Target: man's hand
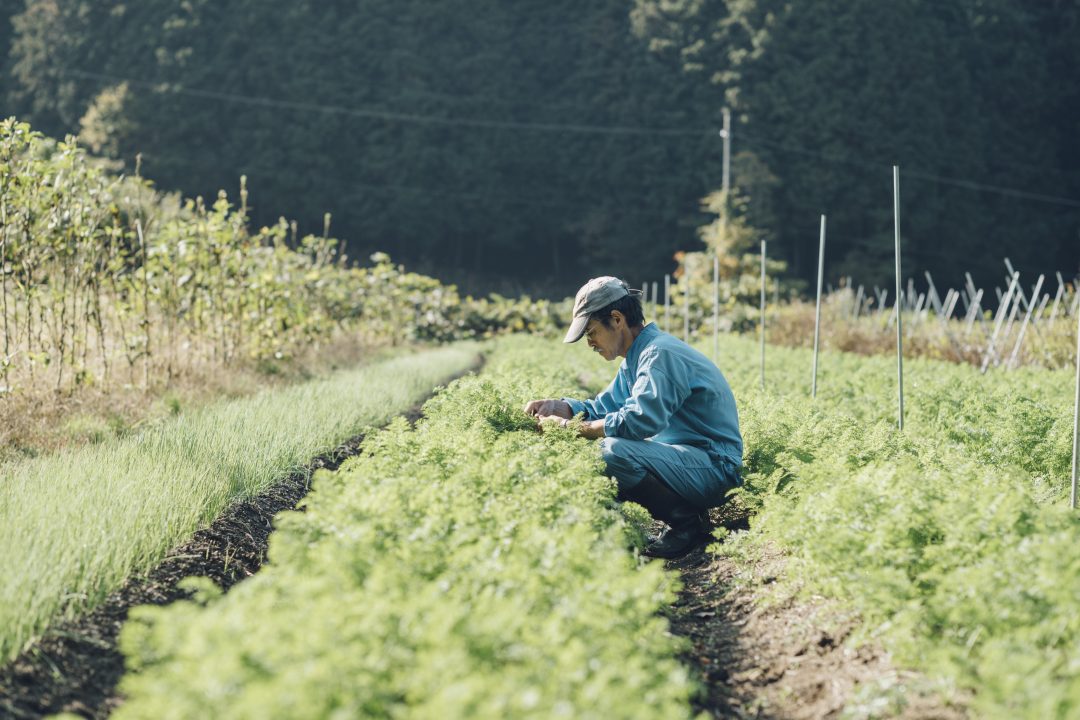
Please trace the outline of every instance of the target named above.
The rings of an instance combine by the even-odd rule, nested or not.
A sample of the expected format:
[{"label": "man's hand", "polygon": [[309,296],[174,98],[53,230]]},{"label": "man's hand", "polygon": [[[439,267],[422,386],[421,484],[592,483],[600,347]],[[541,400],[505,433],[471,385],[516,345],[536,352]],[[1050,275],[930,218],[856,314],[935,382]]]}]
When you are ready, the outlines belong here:
[{"label": "man's hand", "polygon": [[544,432],[554,427],[566,428],[570,421],[566,418],[555,415],[537,415],[537,431]]},{"label": "man's hand", "polygon": [[573,416],[572,410],[569,404],[562,400],[556,399],[546,399],[542,400],[534,400],[527,403],[524,408],[524,412],[532,417],[542,418],[550,416],[570,420]]},{"label": "man's hand", "polygon": [[570,427],[574,429],[579,436],[589,439],[598,439],[606,436],[604,420],[586,421],[576,422],[571,425],[571,420],[557,415],[538,415],[537,420],[537,431],[544,432],[556,427],[563,428]]}]

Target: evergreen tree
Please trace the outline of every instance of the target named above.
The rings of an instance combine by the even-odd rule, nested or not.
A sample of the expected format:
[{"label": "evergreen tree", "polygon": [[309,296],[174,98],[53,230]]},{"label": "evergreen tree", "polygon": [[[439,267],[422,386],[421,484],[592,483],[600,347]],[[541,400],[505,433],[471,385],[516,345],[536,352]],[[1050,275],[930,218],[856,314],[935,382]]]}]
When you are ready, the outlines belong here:
[{"label": "evergreen tree", "polygon": [[[88,142],[127,161],[142,151],[145,172],[164,187],[205,194],[233,186],[241,173],[248,175],[257,220],[270,223],[280,214],[298,217],[307,230],[321,228],[323,212],[332,211],[336,233],[348,239],[354,257],[382,248],[415,267],[453,280],[468,277],[500,281],[504,290],[546,286],[556,294],[574,290],[584,275],[611,272],[636,280],[671,269],[674,250],[693,243],[693,228],[702,221],[698,201],[720,177],[715,101],[689,104],[679,94],[693,84],[650,55],[632,33],[623,0],[590,4],[551,2],[368,0],[359,4],[237,0],[227,7],[207,2],[97,3],[92,11],[46,11],[56,0],[30,0],[18,52],[26,92],[37,100],[34,113],[70,130],[83,118]],[[591,126],[700,130],[695,134],[581,132]],[[116,79],[94,84],[78,74],[88,71]],[[54,41],[64,46],[56,54],[36,52]],[[108,52],[102,51],[101,27],[109,28]]]},{"label": "evergreen tree", "polygon": [[1016,188],[1022,192],[1061,195],[1068,189],[1052,177],[1064,139],[1055,130],[1054,86],[1061,80],[1049,66],[1033,9],[1019,0],[976,0],[954,2],[846,0],[794,3],[777,0],[733,0],[729,2],[661,2],[638,0],[635,10],[636,28],[652,40],[655,52],[682,59],[685,72],[721,87],[740,121],[734,134],[736,147],[748,147],[776,179],[767,202],[749,206],[752,219],[780,240],[775,245],[799,276],[809,279],[815,274],[818,215],[829,215],[829,275],[857,275],[860,281],[887,284],[892,264],[891,164],[901,165],[902,231],[906,267],[946,275],[944,282],[958,285],[966,268],[991,285],[1001,277],[1003,255],[1026,269],[1049,270],[1076,219],[1054,206],[993,192],[989,185]]}]

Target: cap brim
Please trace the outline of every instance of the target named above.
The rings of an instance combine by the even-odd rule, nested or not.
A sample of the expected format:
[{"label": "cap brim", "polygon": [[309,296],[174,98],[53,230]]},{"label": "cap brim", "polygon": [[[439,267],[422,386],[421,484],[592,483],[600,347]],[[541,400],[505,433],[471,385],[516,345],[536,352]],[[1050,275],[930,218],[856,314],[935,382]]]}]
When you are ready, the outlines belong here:
[{"label": "cap brim", "polygon": [[575,317],[572,322],[564,338],[564,343],[573,343],[579,341],[584,334],[586,326],[588,322],[588,316],[582,317]]}]

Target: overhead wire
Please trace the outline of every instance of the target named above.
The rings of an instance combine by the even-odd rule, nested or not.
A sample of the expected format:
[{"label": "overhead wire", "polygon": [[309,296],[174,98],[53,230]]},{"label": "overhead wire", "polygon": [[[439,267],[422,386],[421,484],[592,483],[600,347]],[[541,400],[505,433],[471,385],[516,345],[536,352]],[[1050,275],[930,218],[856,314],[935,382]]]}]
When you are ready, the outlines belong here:
[{"label": "overhead wire", "polygon": [[[318,112],[354,117],[426,125],[559,133],[576,133],[594,135],[660,136],[667,137],[702,137],[719,134],[718,128],[684,128],[513,121],[443,117],[370,108],[363,108],[295,101],[185,87],[165,82],[153,82],[82,70],[68,70],[71,75],[88,79],[118,83],[155,90],[166,88],[171,92],[184,95],[279,109]],[[950,177],[904,167],[905,176],[965,189],[1080,209],[1080,200],[981,182],[964,178]],[[732,133],[734,142],[746,142],[831,162],[876,169],[888,164],[834,155],[773,141],[738,130]]]}]

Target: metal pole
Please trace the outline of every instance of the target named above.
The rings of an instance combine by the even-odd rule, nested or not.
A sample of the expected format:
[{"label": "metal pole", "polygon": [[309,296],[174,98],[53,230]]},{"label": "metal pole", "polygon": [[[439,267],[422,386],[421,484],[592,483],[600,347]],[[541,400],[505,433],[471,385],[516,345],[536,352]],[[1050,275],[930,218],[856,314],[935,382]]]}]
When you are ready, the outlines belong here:
[{"label": "metal pole", "polygon": [[713,356],[714,362],[718,364],[719,356],[719,260],[718,256],[714,256],[713,269],[713,279],[714,309],[713,318],[714,322],[713,335]]},{"label": "metal pole", "polygon": [[664,299],[664,304],[663,323],[662,330],[666,332],[669,331],[670,323],[670,274],[665,274],[664,283],[664,290],[665,294]]},{"label": "metal pole", "polygon": [[819,345],[821,300],[823,279],[823,273],[824,253],[826,233],[826,216],[822,214],[820,224],[819,259],[816,308],[815,319],[814,347],[813,364],[812,393],[812,398],[816,398]]},{"label": "metal pole", "polygon": [[902,344],[901,268],[900,235],[899,171],[899,166],[893,166],[894,196],[894,228],[895,250],[896,286],[896,296],[895,305],[896,309],[898,378],[898,429],[903,431],[904,413],[903,384]]},{"label": "metal pole", "polygon": [[726,196],[730,189],[730,162],[731,140],[731,117],[729,108],[724,108],[722,112],[723,118],[723,128],[720,134],[723,140],[722,188]]},{"label": "metal pole", "polygon": [[690,276],[689,263],[688,259],[684,261],[684,271],[683,280],[685,281],[684,294],[684,342],[690,344]]},{"label": "metal pole", "polygon": [[1078,436],[1078,421],[1080,421],[1080,317],[1078,317],[1077,346],[1077,369],[1076,394],[1074,408],[1074,429],[1071,496],[1071,507],[1076,510],[1077,504],[1078,470],[1078,453],[1080,436]]},{"label": "metal pole", "polygon": [[760,303],[760,352],[761,356],[760,361],[760,384],[763,392],[765,388],[765,334],[766,312],[766,240],[761,240],[761,280]]},{"label": "metal pole", "polygon": [[657,314],[659,294],[658,284],[655,280],[652,284],[652,314],[655,323],[659,319]]}]

